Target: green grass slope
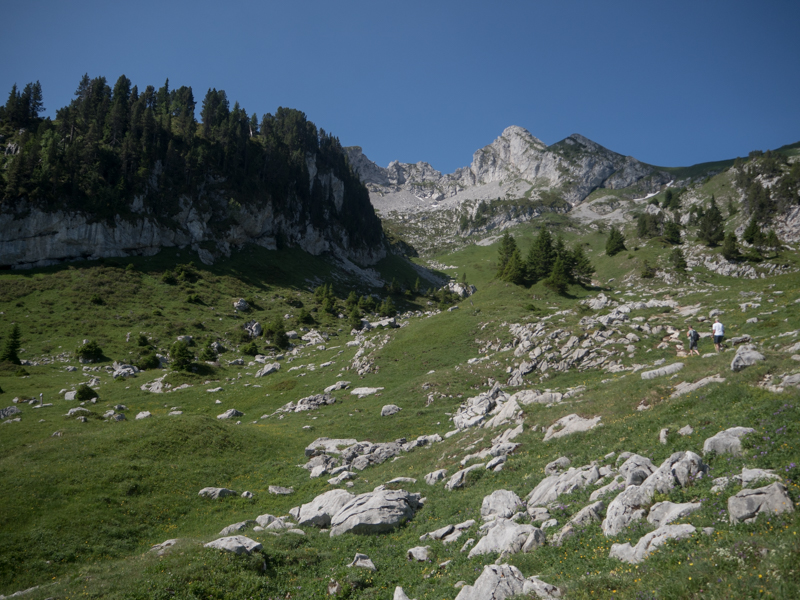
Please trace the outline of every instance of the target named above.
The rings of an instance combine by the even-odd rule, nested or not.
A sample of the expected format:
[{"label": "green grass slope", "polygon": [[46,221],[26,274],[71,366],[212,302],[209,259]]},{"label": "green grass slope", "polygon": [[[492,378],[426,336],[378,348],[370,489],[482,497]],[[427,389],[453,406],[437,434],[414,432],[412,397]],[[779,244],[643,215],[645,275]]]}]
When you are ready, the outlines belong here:
[{"label": "green grass slope", "polygon": [[[501,559],[560,588],[566,598],[798,598],[799,513],[759,517],[753,524],[729,524],[726,501],[740,486],[711,493],[712,479],[741,472],[742,467],[772,469],[781,476],[796,507],[800,497],[800,390],[773,388],[800,366],[786,349],[800,338],[800,282],[796,252],[788,250],[777,260],[790,266],[782,275],[753,280],[725,278],[699,266],[669,283],[639,278],[643,260],[665,269],[671,248],[657,240],[637,241],[627,228],[629,251],[610,258],[604,254],[605,235],[555,216],[532,221],[514,231],[524,255],[539,226],[561,231],[569,243],[581,242],[597,269],[595,287],[573,286],[561,297],[539,284],[527,289],[495,280],[497,246],[471,246],[436,259],[479,289],[456,310],[440,312],[423,296],[397,294],[400,328],[374,330],[354,339],[345,320],[317,309],[314,327],[330,336],[325,343],[285,354],[278,372],[260,379],[253,376],[260,366],[241,353],[243,324],[252,318],[264,323],[317,306],[310,288],[332,281],[337,295],[374,292],[336,271],[330,264],[298,252],[247,248],[230,259],[170,284],[162,276],[190,259],[167,250],[155,257],[0,274],[1,347],[13,322],[22,330],[26,374],[7,364],[0,371],[0,407],[20,406],[20,421],[0,425],[0,594],[36,587],[25,598],[323,598],[332,579],[342,586],[336,598],[387,599],[399,584],[412,599],[455,598],[457,581],[471,584],[497,555],[470,558],[460,549],[466,538],[479,538],[481,500],[496,489],[509,489],[524,497],[544,478],[544,465],[564,455],[575,465],[613,465],[622,451],[646,455],[657,465],[676,451],[702,452],[704,439],[729,426],[753,426],[742,457],[706,456],[711,475],[653,500],[701,501],[703,509],[682,520],[698,529],[690,539],[669,543],[636,567],[608,557],[611,544],[637,540],[652,528],[644,520],[611,539],[594,523],[559,547],[552,545]],[[619,341],[612,344],[625,371],[594,369],[529,374],[522,389],[583,390],[558,404],[524,406],[524,431],[502,472],[474,471],[460,490],[424,484],[424,475],[441,467],[454,474],[466,454],[486,448],[506,428],[469,430],[358,472],[350,493],[365,493],[398,476],[417,479],[401,487],[426,496],[425,506],[409,522],[385,534],[331,536],[310,526],[301,534],[243,531],[264,548],[251,556],[235,556],[204,548],[225,526],[264,514],[282,515],[331,488],[325,476],[313,480],[303,468],[305,447],[320,436],[381,442],[449,431],[458,405],[497,382],[503,384],[524,357],[515,356],[511,323],[544,323],[547,327],[587,336],[580,319],[597,314],[580,302],[601,292],[618,301],[674,298],[683,307],[699,305],[694,318],[662,307],[632,311],[633,323],[685,329],[687,319],[706,331],[696,316],[721,309],[728,337],[749,333],[767,360],[735,374],[729,368],[734,352],[680,359],[686,366],[675,376],[643,381],[634,366],[675,361],[675,350],[658,348],[662,336],[644,336],[631,353]],[[130,379],[113,379],[103,368],[84,372],[72,354],[85,338],[98,341],[108,359],[133,360],[140,332],[163,354],[178,335],[193,335],[199,350],[206,340],[219,340],[227,349],[216,365],[201,364],[197,374],[147,370]],[[312,412],[272,414],[285,403],[318,393],[338,380],[384,389],[360,400],[347,390],[333,392],[337,403]],[[405,559],[425,532],[470,519],[479,521],[454,544],[427,541],[432,556],[424,563]],[[543,443],[543,429],[570,413],[601,417],[602,427]],[[72,390],[92,376],[99,378],[97,403],[85,403],[87,423],[63,416],[79,402],[64,400],[62,390]],[[550,513],[561,525],[589,502],[592,486],[561,497]],[[675,385],[718,374],[726,380],[671,399]],[[416,271],[392,258],[378,269],[410,286]],[[254,493],[213,502],[197,495],[207,485]],[[377,572],[346,567],[357,551],[371,556]],[[161,395],[143,391],[140,386],[164,375],[172,390]],[[161,557],[147,549],[170,538],[180,542]],[[231,303],[242,296],[255,305],[249,313],[234,313]],[[373,365],[360,377],[352,366],[358,352]],[[126,421],[109,421],[102,414],[123,404]],[[40,395],[53,406],[38,409],[20,402]],[[290,496],[269,494],[271,484],[295,488]],[[232,407],[245,416],[225,421],[215,418]],[[386,403],[403,409],[391,418],[379,416]],[[684,438],[673,433],[689,424],[695,432]],[[657,442],[662,428],[672,431],[665,446]],[[740,304],[757,298],[761,307],[742,310]],[[700,351],[709,355],[712,343],[704,338]],[[139,411],[150,411],[151,418],[135,420]],[[286,329],[301,326],[290,318]]]}]

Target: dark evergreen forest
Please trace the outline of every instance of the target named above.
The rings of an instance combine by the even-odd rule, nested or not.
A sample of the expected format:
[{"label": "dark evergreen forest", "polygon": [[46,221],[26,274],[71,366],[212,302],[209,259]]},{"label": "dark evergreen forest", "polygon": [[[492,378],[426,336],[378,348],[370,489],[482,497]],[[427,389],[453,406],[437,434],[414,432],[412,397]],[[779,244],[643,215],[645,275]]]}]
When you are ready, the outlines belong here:
[{"label": "dark evergreen forest", "polygon": [[202,102],[199,123],[195,117],[196,101],[191,87],[170,88],[169,80],[159,89],[148,85],[142,92],[123,74],[111,88],[104,77],[82,77],[71,104],[57,110],[55,120],[39,116],[44,109],[42,90],[38,81],[19,90],[15,84],[0,111],[0,133],[6,146],[0,171],[0,209],[7,210],[23,199],[40,209],[81,211],[101,220],[130,215],[132,199],[140,196],[149,215],[164,220],[177,213],[182,195],[203,205],[215,190],[227,197],[230,208],[217,222],[222,227],[232,211],[249,204],[271,201],[278,213],[306,213],[315,225],[326,227],[326,207],[332,206],[321,185],[310,186],[306,156],[315,156],[319,172],[331,172],[345,184],[344,204],[336,218],[345,227],[354,243],[371,246],[382,240],[381,225],[369,201],[368,192],[351,169],[339,140],[307,119],[302,111],[282,107],[259,118],[235,102],[232,108],[224,90],[209,89]]}]

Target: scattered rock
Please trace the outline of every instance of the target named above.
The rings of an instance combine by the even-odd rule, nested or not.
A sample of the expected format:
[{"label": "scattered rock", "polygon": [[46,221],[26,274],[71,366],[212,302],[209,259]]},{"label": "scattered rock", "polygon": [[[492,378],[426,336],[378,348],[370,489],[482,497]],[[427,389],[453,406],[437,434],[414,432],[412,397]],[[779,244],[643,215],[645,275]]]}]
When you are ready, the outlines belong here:
[{"label": "scattered rock", "polygon": [[705,440],[703,447],[703,453],[707,454],[712,451],[718,454],[731,454],[735,456],[741,456],[742,450],[741,438],[750,433],[754,432],[754,428],[740,427],[734,427],[720,432]]},{"label": "scattered rock", "polygon": [[508,490],[496,490],[491,494],[483,498],[481,509],[481,516],[486,521],[497,518],[503,518],[508,519],[517,512],[524,508],[524,504],[517,494]]},{"label": "scattered rock", "polygon": [[542,600],[554,600],[562,597],[560,589],[544,582],[533,576],[526,579],[516,567],[506,564],[499,565],[486,565],[481,574],[473,585],[464,585],[461,589],[455,600],[504,600],[508,598],[533,595]]},{"label": "scattered rock", "polygon": [[307,526],[312,525],[322,528],[330,526],[332,517],[341,510],[343,506],[352,500],[354,496],[346,491],[338,489],[334,489],[319,495],[310,502],[301,506],[297,519],[299,526]]},{"label": "scattered rock", "polygon": [[487,532],[469,552],[469,557],[497,552],[503,554],[515,554],[521,551],[528,539],[538,528],[531,525],[520,524],[507,519],[498,519],[487,524],[490,526]]},{"label": "scattered rock", "polygon": [[384,389],[383,387],[374,388],[370,387],[358,387],[350,391],[351,395],[355,395],[361,398],[374,394]]},{"label": "scattered rock", "polygon": [[221,420],[234,418],[243,416],[245,414],[235,409],[230,409],[217,416],[217,419],[221,419]]},{"label": "scattered rock", "polygon": [[561,457],[546,465],[544,471],[546,476],[556,475],[560,474],[563,470],[569,467],[571,463],[570,459],[566,457]]},{"label": "scattered rock", "polygon": [[443,480],[447,473],[446,469],[440,469],[427,474],[426,474],[424,478],[425,482],[429,485],[435,485],[437,482]]},{"label": "scattered rock", "polygon": [[678,372],[684,367],[684,363],[677,362],[654,370],[641,372],[641,378],[644,380],[648,380],[663,376],[670,375]]},{"label": "scattered rock", "polygon": [[610,551],[609,556],[631,564],[636,564],[641,562],[659,547],[671,539],[681,540],[689,537],[696,531],[694,526],[686,524],[681,525],[667,525],[645,535],[632,547],[630,543],[618,544],[613,544]]},{"label": "scattered rock", "polygon": [[206,497],[212,499],[218,499],[223,498],[229,496],[234,496],[239,495],[235,491],[225,488],[207,487],[202,489],[201,489],[198,495],[202,497]]},{"label": "scattered rock", "polygon": [[345,504],[331,519],[330,537],[337,536],[347,532],[360,534],[365,533],[379,533],[390,530],[413,517],[416,511],[423,507],[419,494],[411,493],[404,490],[384,490],[376,492],[366,493],[357,496]]},{"label": "scattered rock", "polygon": [[261,550],[263,545],[245,536],[234,536],[224,537],[205,544],[203,547],[212,548],[237,554],[250,554],[255,551]]},{"label": "scattered rock", "polygon": [[757,362],[766,360],[763,354],[757,351],[755,346],[751,344],[744,344],[738,349],[734,358],[731,363],[731,370],[737,372],[742,370],[747,367],[757,364]]},{"label": "scattered rock", "polygon": [[430,546],[420,546],[409,549],[407,552],[407,560],[414,560],[418,562],[423,562],[428,560]]},{"label": "scattered rock", "polygon": [[445,485],[445,489],[450,491],[462,487],[466,481],[467,474],[474,470],[479,469],[484,467],[484,463],[478,463],[457,471],[448,481]]},{"label": "scattered rock", "polygon": [[742,490],[728,499],[728,511],[731,524],[736,524],[742,522],[749,523],[754,521],[760,513],[779,514],[787,512],[794,512],[794,507],[792,501],[787,492],[786,486],[779,482],[775,482],[770,485],[760,488]]},{"label": "scattered rock", "polygon": [[[150,412],[148,411],[141,411],[136,415],[135,420],[139,420],[148,418],[152,416]],[[72,412],[72,410],[76,410],[78,409],[73,409],[68,412]]]},{"label": "scattered rock", "polygon": [[599,425],[601,420],[600,416],[589,419],[585,419],[575,414],[570,414],[558,420],[548,428],[543,441],[547,441],[550,439],[558,438],[578,432],[582,432],[590,430]]},{"label": "scattered rock", "polygon": [[265,364],[265,366],[256,372],[254,376],[258,378],[266,376],[280,370],[280,363],[275,362],[273,363]]},{"label": "scattered rock", "polygon": [[685,517],[701,509],[702,503],[686,503],[678,504],[665,501],[654,504],[650,509],[647,519],[647,521],[657,527],[668,525],[674,521]]},{"label": "scattered rock", "polygon": [[381,411],[381,416],[390,416],[400,412],[401,408],[395,405],[392,404],[388,405],[384,405]]},{"label": "scattered rock", "polygon": [[163,556],[172,546],[176,545],[179,540],[177,539],[170,539],[155,545],[150,548],[149,552],[155,552],[159,556]]},{"label": "scattered rock", "polygon": [[270,494],[281,495],[288,495],[293,493],[294,491],[292,487],[284,487],[271,485],[268,487],[268,491]]},{"label": "scattered rock", "polygon": [[256,524],[256,520],[246,520],[228,526],[223,529],[219,534],[221,536],[229,536],[243,530],[253,526]]},{"label": "scattered rock", "polygon": [[359,553],[357,553],[351,563],[346,566],[351,567],[355,567],[364,568],[368,569],[372,571],[378,571],[371,559],[366,555]]}]

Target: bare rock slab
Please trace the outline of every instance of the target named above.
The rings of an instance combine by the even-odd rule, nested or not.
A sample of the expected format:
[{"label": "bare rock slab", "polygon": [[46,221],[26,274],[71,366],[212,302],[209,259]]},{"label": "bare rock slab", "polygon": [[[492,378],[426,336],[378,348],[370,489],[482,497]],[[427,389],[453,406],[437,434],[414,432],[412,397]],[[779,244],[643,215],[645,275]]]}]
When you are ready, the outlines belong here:
[{"label": "bare rock slab", "polygon": [[589,419],[585,419],[576,414],[572,414],[561,418],[554,423],[548,428],[543,441],[563,437],[574,433],[587,431],[592,429],[599,425],[602,417],[598,416]]},{"label": "bare rock slab", "polygon": [[414,516],[417,510],[421,509],[420,494],[408,492],[404,490],[382,490],[376,492],[366,493],[357,496],[348,502],[332,517],[330,536],[334,537],[347,532],[361,534],[379,533],[393,529]]},{"label": "bare rock slab", "polygon": [[202,497],[206,497],[212,499],[218,499],[223,498],[229,496],[234,496],[239,495],[235,491],[225,488],[207,487],[200,490],[198,494]]},{"label": "bare rock slab", "polygon": [[645,535],[632,547],[630,543],[618,544],[613,544],[609,554],[609,556],[631,564],[636,564],[641,562],[651,554],[660,546],[664,544],[669,540],[677,540],[684,539],[691,536],[697,530],[693,526],[685,524],[683,525],[667,525]]},{"label": "bare rock slab", "polygon": [[554,600],[562,597],[560,589],[544,582],[535,577],[525,578],[519,569],[511,565],[502,564],[500,565],[486,565],[483,571],[473,585],[466,585],[462,587],[455,600],[501,600],[521,596],[531,596],[544,600]]},{"label": "bare rock slab", "polygon": [[753,522],[760,513],[779,514],[789,512],[794,512],[794,506],[787,492],[787,488],[781,482],[775,482],[768,486],[754,489],[744,489],[728,499],[728,510],[731,524],[743,522],[747,523]]},{"label": "bare rock slab", "polygon": [[254,540],[244,536],[236,535],[238,536],[232,536],[220,538],[204,545],[203,547],[212,548],[237,554],[249,554],[262,549],[262,545]]}]

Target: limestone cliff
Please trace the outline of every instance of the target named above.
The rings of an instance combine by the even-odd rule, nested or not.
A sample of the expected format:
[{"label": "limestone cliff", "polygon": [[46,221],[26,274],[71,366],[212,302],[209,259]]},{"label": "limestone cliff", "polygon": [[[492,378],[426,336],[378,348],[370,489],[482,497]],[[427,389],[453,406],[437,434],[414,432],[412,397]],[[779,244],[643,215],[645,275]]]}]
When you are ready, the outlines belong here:
[{"label": "limestone cliff", "polygon": [[241,205],[230,203],[225,193],[225,181],[211,181],[192,199],[182,195],[177,202],[177,210],[165,218],[163,214],[157,215],[137,196],[124,214],[118,214],[111,220],[98,218],[90,213],[72,210],[52,210],[25,199],[0,206],[0,266],[15,268],[40,267],[71,260],[156,254],[162,247],[191,247],[203,262],[209,264],[221,256],[230,256],[231,249],[251,242],[273,250],[281,243],[299,247],[313,255],[329,253],[336,257],[364,265],[373,264],[385,256],[386,249],[379,221],[374,215],[365,198],[358,198],[359,190],[350,189],[329,169],[318,164],[315,155],[307,154],[310,200],[303,202],[295,198],[260,198]]}]

